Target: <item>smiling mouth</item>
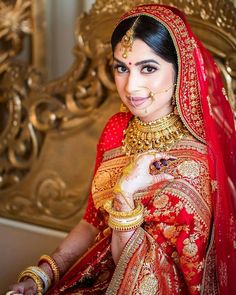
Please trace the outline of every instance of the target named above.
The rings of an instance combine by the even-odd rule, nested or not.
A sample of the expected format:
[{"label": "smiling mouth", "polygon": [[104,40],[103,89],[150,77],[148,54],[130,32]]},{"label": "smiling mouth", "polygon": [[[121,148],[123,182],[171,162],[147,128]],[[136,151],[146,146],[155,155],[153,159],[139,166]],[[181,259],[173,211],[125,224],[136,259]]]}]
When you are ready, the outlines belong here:
[{"label": "smiling mouth", "polygon": [[128,98],[127,96],[130,105],[135,107],[140,106],[145,103],[148,99],[148,97],[133,97],[129,96]]}]

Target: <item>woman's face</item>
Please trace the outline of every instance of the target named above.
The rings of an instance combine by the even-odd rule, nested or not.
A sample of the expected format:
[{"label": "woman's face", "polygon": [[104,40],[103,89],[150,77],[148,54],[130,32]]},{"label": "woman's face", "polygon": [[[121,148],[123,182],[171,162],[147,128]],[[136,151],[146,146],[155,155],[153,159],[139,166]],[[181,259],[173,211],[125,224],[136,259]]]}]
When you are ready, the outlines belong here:
[{"label": "woman's face", "polygon": [[[146,43],[139,39],[133,41],[132,51],[128,52],[128,57],[126,58],[122,57],[123,52],[121,43],[118,43],[114,52],[114,60],[113,64],[115,81],[119,95],[122,101],[134,115],[138,116],[141,120],[147,122],[156,120],[170,113],[173,109],[171,102],[174,90],[175,79],[176,75],[173,64],[166,61],[156,54]],[[153,99],[150,95],[151,91],[154,94]]]}]

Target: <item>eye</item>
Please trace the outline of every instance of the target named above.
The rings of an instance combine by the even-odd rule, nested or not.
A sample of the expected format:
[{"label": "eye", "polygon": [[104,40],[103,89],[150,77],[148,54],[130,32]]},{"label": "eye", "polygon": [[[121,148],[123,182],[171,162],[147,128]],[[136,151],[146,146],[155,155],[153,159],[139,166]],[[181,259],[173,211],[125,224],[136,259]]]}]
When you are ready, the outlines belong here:
[{"label": "eye", "polygon": [[125,65],[121,65],[117,64],[115,65],[114,66],[114,70],[115,70],[119,73],[124,73],[128,72],[128,70],[126,66]]},{"label": "eye", "polygon": [[153,73],[158,70],[157,68],[151,65],[146,65],[142,67],[141,72],[147,74]]}]

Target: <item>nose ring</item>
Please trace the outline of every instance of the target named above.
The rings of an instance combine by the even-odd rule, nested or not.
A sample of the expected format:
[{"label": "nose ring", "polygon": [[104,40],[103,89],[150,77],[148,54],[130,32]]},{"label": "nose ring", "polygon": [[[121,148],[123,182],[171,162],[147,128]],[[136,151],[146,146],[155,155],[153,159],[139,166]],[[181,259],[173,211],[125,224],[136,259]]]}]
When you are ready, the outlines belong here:
[{"label": "nose ring", "polygon": [[151,90],[149,93],[149,98],[150,96],[151,100],[154,100],[154,94]]}]

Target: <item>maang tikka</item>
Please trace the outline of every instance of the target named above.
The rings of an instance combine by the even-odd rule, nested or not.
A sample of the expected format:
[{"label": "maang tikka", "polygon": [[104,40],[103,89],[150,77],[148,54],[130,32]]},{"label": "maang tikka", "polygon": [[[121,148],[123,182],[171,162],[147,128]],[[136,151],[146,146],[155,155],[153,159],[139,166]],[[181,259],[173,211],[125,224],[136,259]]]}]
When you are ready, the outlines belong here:
[{"label": "maang tikka", "polygon": [[133,50],[132,49],[132,48],[134,40],[134,31],[139,19],[139,17],[137,17],[137,18],[134,22],[132,26],[126,33],[122,38],[121,41],[121,46],[123,50],[123,55],[122,53],[123,58],[127,58],[128,56],[128,52]]}]

